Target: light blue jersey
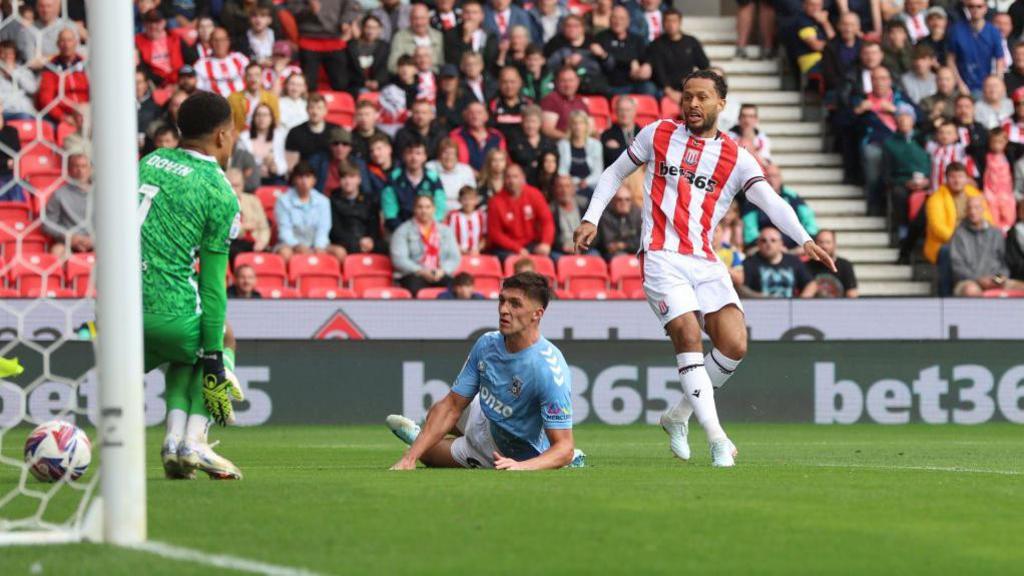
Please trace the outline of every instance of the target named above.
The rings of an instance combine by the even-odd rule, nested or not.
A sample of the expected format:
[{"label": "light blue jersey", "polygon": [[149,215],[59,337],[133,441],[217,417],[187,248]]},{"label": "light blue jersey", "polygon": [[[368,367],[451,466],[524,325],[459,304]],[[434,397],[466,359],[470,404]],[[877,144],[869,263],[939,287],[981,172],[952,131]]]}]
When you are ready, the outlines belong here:
[{"label": "light blue jersey", "polygon": [[497,447],[504,456],[520,461],[540,455],[551,446],[544,429],[572,429],[571,375],[562,353],[543,336],[530,347],[517,353],[508,353],[503,335],[496,331],[487,333],[479,338],[472,349],[466,363],[455,382],[452,391],[466,398],[472,398],[479,394],[483,414],[490,422],[491,433]]}]

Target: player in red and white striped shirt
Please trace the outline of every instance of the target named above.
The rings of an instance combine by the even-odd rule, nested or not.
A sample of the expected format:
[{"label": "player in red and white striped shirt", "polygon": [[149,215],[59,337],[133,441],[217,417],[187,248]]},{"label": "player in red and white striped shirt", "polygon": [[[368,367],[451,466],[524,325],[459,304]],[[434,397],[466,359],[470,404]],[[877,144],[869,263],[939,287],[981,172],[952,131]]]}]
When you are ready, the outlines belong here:
[{"label": "player in red and white striped shirt", "polygon": [[211,35],[210,41],[212,49],[212,54],[197,61],[194,66],[197,77],[197,87],[201,90],[214,92],[225,97],[244,88],[244,71],[249,62],[248,58],[239,52],[230,52],[230,39],[226,30],[218,27]]},{"label": "player in red and white striped shirt", "polygon": [[[712,233],[737,193],[742,191],[783,232],[803,246],[807,255],[835,270],[832,258],[807,235],[792,208],[770,187],[754,157],[717,129],[718,114],[724,109],[727,87],[723,78],[710,70],[693,72],[684,80],[681,107],[683,124],[661,119],[642,129],[626,152],[603,172],[583,221],[575,233],[576,250],[581,253],[591,248],[602,213],[626,177],[643,165],[645,170],[642,249],[640,254],[644,288],[648,302],[663,324],[674,346],[684,394],[684,400],[663,415],[660,422],[670,438],[670,447],[677,457],[688,460],[690,453],[687,438],[689,416],[694,413],[708,435],[713,467],[733,467],[736,449],[719,424],[713,392],[731,376],[746,353],[747,334],[742,307],[725,266],[718,259],[712,245]],[[702,323],[715,348],[705,357],[702,352]]]}]

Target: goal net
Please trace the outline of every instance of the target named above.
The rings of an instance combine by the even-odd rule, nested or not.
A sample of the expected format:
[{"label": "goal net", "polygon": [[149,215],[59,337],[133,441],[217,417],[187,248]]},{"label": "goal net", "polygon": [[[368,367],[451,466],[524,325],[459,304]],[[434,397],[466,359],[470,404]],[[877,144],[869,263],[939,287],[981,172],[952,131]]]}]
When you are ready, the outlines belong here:
[{"label": "goal net", "polygon": [[[3,106],[3,125],[0,129],[0,544],[29,544],[90,539],[129,543],[145,539],[145,508],[142,412],[142,377],[138,234],[135,218],[136,151],[132,0],[89,0],[87,29],[81,15],[68,12],[67,0],[36,2],[34,12],[16,0],[2,3],[3,18],[0,22],[0,96]],[[35,426],[57,420],[80,427],[91,442],[91,464],[82,476],[72,481],[72,469],[51,483],[38,480],[25,460],[26,440]]]}]

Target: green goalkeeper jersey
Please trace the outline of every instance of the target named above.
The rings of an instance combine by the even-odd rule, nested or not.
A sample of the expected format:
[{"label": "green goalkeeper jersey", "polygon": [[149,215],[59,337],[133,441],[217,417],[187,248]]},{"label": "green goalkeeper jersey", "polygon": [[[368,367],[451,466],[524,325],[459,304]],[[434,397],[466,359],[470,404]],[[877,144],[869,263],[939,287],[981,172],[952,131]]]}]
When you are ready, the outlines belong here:
[{"label": "green goalkeeper jersey", "polygon": [[[205,349],[221,350],[226,301],[224,279],[230,242],[237,235],[239,227],[239,204],[223,171],[214,158],[191,150],[173,149],[157,149],[139,162],[139,212],[143,282],[143,309],[145,313],[182,317],[202,316],[203,345]],[[198,276],[194,268],[200,260],[203,264],[203,274]]]}]

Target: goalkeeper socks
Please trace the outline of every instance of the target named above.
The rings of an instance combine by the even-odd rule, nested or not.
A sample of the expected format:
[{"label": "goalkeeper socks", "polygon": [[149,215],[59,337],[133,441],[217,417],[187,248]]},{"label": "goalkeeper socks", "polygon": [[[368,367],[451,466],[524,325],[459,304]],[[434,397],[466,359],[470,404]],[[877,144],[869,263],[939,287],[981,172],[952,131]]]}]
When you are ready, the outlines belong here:
[{"label": "goalkeeper socks", "polygon": [[188,416],[186,431],[186,439],[189,444],[201,444],[206,443],[207,437],[207,431],[211,420],[207,416],[198,414],[193,414]]},{"label": "goalkeeper socks", "polygon": [[703,363],[704,359],[702,354],[698,352],[678,354],[676,357],[683,391],[698,421],[705,430],[709,443],[726,438],[726,434],[720,425],[714,399],[714,389]]},{"label": "goalkeeper socks", "polygon": [[223,351],[223,359],[224,365],[227,370],[234,372],[235,368],[235,350],[226,346]]},{"label": "goalkeeper socks", "polygon": [[188,416],[185,410],[176,409],[169,409],[167,414],[165,443],[172,441],[175,445],[179,444],[186,434],[186,427]]},{"label": "goalkeeper socks", "polygon": [[716,390],[722,387],[725,383],[734,373],[741,361],[742,360],[734,360],[726,356],[715,347],[704,358],[705,367],[713,386]]}]

